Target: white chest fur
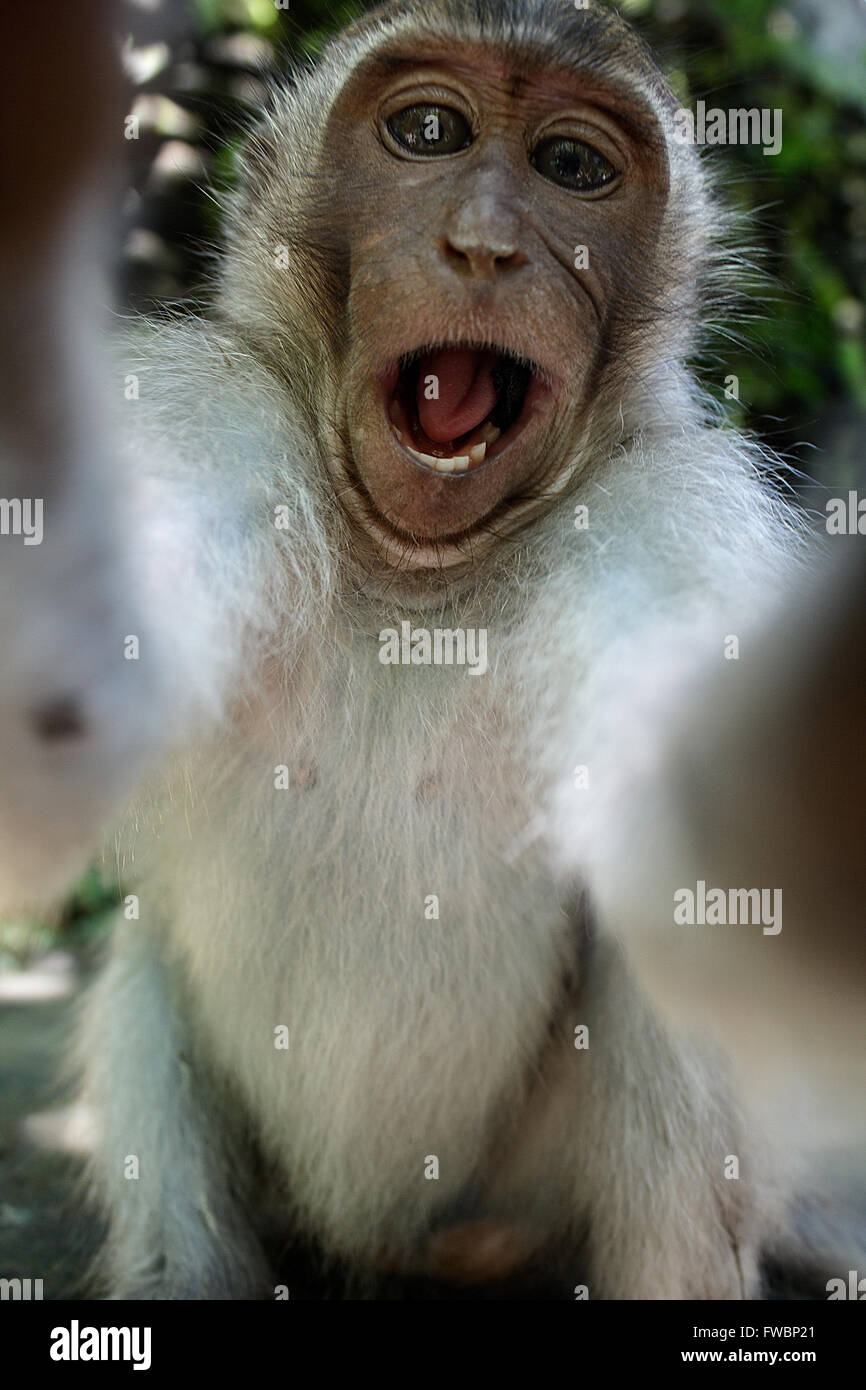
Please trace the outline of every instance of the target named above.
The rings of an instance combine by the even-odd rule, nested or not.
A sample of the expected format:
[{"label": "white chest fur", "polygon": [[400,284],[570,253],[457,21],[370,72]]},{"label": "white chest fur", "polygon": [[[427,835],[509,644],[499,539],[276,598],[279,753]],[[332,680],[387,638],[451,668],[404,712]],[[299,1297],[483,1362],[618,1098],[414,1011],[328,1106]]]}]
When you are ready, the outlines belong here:
[{"label": "white chest fur", "polygon": [[[178,779],[159,841],[154,872],[172,906],[167,931],[188,964],[192,1001],[219,1066],[233,1076],[257,1118],[266,1145],[285,1171],[291,1200],[334,1246],[352,1251],[356,1233],[375,1229],[397,1241],[471,1178],[508,1087],[518,1086],[544,1038],[564,964],[574,947],[561,893],[532,849],[512,858],[515,843],[532,817],[531,780],[513,730],[494,718],[496,672],[474,679],[463,669],[382,667],[368,639],[356,638],[350,650],[338,654],[303,706],[289,698],[242,733],[201,750],[185,794]],[[289,1048],[275,1046],[279,1028],[288,1029]],[[431,1155],[438,1159],[438,1180],[429,1178]]]}]

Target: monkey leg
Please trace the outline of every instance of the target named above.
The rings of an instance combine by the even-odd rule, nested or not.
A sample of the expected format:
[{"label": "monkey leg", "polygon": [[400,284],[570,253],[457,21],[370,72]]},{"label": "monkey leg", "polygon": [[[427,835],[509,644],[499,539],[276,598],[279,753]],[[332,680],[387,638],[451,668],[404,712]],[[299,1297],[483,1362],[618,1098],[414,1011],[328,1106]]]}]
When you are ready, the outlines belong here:
[{"label": "monkey leg", "polygon": [[268,1288],[268,1270],[244,1202],[252,1171],[249,1158],[235,1134],[230,1107],[216,1093],[191,1050],[177,996],[151,934],[138,923],[121,922],[116,929],[110,962],[92,991],[78,1041],[83,1099],[93,1113],[97,1132],[90,1172],[94,1200],[107,1217],[108,1233],[97,1276],[113,1298],[158,1299],[240,1299],[262,1295]]},{"label": "monkey leg", "polygon": [[497,1157],[489,1211],[507,1221],[510,1215],[535,1248],[533,1263],[558,1268],[564,1286],[586,1285],[590,1299],[733,1299],[757,1297],[759,1233],[751,1149],[746,1146],[742,1121],[728,1094],[721,1063],[670,1037],[635,984],[619,946],[596,937],[586,959],[579,992],[571,1003],[524,1108],[514,1119]]}]

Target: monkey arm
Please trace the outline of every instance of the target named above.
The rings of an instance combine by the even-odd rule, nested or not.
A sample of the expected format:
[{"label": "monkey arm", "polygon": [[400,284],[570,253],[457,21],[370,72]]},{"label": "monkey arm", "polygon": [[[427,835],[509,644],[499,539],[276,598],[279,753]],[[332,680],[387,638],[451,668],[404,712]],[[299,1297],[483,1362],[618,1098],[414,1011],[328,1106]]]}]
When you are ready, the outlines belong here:
[{"label": "monkey arm", "polygon": [[[725,692],[702,670],[684,692],[677,728],[665,731],[659,775],[650,790],[651,804],[640,804],[644,783],[636,787],[634,832],[641,846],[611,897],[612,912],[629,927],[633,954],[658,1001],[687,1018],[711,999],[715,1022],[745,1063],[755,1052],[754,1034],[743,1018],[756,1019],[779,1040],[787,1058],[798,1057],[797,1073],[825,1093],[840,1085],[857,1087],[857,1059],[862,1058],[864,747],[862,726],[863,564],[847,562],[793,586],[783,613],[746,629],[740,678]],[[675,927],[671,911],[673,889],[700,881],[709,886],[759,888],[776,895],[776,919],[769,933],[760,926]],[[820,1029],[822,1048],[816,1053],[813,1029]],[[633,908],[641,900],[640,929]],[[800,1025],[806,1016],[812,1021],[805,1035]]]},{"label": "monkey arm", "polygon": [[[620,695],[619,711],[608,715],[608,728],[618,730],[616,785],[603,787],[603,759],[592,812],[584,791],[563,792],[569,835],[587,849],[596,904],[605,923],[626,940],[632,962],[663,1017],[677,1025],[714,1031],[740,1066],[743,1087],[753,1103],[764,1109],[772,1096],[785,1132],[795,1121],[805,1093],[815,1100],[856,1094],[862,1083],[862,910],[863,742],[861,725],[863,593],[862,564],[843,566],[829,576],[823,564],[788,587],[784,604],[763,615],[743,609],[740,621],[725,622],[725,632],[739,633],[739,659],[722,663],[720,641],[705,626],[665,651],[663,640],[633,665],[646,698],[642,707]],[[760,922],[681,925],[674,919],[675,893],[701,884],[725,893],[765,891],[774,903],[775,920],[766,931]],[[847,1104],[844,1113],[856,1118],[857,1104]],[[803,1136],[790,1134],[799,1151]]]},{"label": "monkey arm", "polygon": [[90,432],[98,447],[80,468],[66,470],[70,503],[59,513],[49,508],[44,545],[6,551],[0,617],[6,660],[0,683],[0,703],[16,709],[0,730],[5,773],[0,799],[0,903],[7,907],[43,900],[62,890],[98,844],[102,832],[144,776],[191,734],[222,719],[247,682],[254,683],[268,657],[284,668],[294,663],[313,614],[323,612],[331,557],[311,474],[315,453],[276,380],[217,334],[196,325],[161,329],[121,344],[115,362],[118,403],[110,423],[96,411]]},{"label": "monkey arm", "polygon": [[315,448],[279,382],[228,339],[199,323],[162,329],[127,341],[120,357],[126,395],[116,428],[131,466],[135,523],[131,540],[142,587],[171,671],[172,696],[182,733],[204,717],[217,717],[269,655],[291,662],[328,593],[331,557],[315,475]]},{"label": "monkey arm", "polygon": [[[127,500],[124,472],[105,422],[107,385],[102,348],[103,306],[109,298],[101,262],[107,248],[107,164],[122,110],[107,5],[94,7],[93,22],[84,27],[68,14],[46,34],[33,15],[9,16],[5,34],[17,52],[16,70],[0,95],[7,130],[34,90],[47,83],[50,116],[28,124],[1,151],[0,170],[6,201],[0,234],[0,767],[0,911],[60,890],[97,839],[101,822],[163,739],[159,722],[150,716],[157,699],[154,664],[134,670],[123,659],[123,634],[140,628],[144,615],[131,582],[126,544],[116,521]],[[54,115],[73,108],[78,113],[68,140],[56,142]]]}]

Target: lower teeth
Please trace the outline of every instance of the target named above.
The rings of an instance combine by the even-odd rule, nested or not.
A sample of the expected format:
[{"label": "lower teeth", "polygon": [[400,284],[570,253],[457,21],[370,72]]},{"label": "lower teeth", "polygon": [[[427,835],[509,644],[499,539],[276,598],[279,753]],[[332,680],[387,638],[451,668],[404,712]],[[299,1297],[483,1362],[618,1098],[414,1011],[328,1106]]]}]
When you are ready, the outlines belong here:
[{"label": "lower teeth", "polygon": [[480,465],[484,460],[488,450],[499,438],[502,432],[489,418],[469,434],[469,440],[462,446],[465,452],[449,456],[433,455],[414,448],[407,436],[409,422],[403,407],[396,397],[391,402],[388,413],[398,440],[416,460],[437,471],[445,473],[464,472]]},{"label": "lower teeth", "polygon": [[419,452],[408,445],[404,445],[412,456],[419,461],[441,472],[466,471],[470,465],[470,457],[466,455],[441,458]]}]

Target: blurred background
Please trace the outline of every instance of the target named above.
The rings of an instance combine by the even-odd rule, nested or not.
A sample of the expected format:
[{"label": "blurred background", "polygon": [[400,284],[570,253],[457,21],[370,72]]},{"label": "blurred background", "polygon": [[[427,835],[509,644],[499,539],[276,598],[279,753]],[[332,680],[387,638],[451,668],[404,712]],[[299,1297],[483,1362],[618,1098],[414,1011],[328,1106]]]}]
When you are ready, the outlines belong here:
[{"label": "blurred background", "polygon": [[[743,301],[742,314],[722,325],[698,368],[706,386],[734,422],[781,453],[790,466],[776,483],[794,489],[819,517],[826,497],[866,486],[866,8],[862,0],[623,0],[619,7],[649,38],[684,105],[782,109],[783,139],[780,154],[767,158],[758,146],[715,147],[706,155],[720,171],[729,199],[752,218],[753,257],[770,278]],[[122,314],[194,311],[205,304],[221,236],[221,195],[231,186],[245,132],[264,99],[269,79],[313,54],[358,7],[321,0],[135,0],[123,0],[118,43],[133,121],[120,141],[124,164],[115,267],[116,309]],[[44,920],[0,920],[0,1275],[45,1276],[47,1298],[72,1288],[95,1235],[66,1222],[63,1207],[88,1138],[53,1091],[57,1057],[68,1034],[69,1012],[123,889],[106,865],[93,866],[66,903]],[[738,378],[739,400],[725,398],[725,379]]]}]

